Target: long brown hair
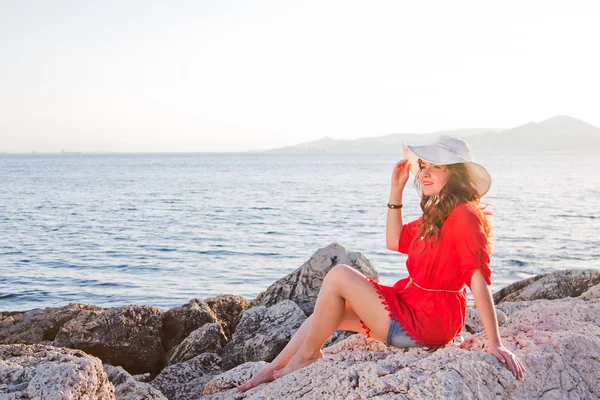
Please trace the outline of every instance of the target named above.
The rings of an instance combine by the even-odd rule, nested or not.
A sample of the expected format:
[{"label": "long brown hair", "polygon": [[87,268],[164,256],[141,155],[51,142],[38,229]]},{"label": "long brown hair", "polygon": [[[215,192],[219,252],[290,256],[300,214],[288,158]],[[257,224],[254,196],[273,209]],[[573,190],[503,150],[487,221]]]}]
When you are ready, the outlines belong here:
[{"label": "long brown hair", "polygon": [[[462,203],[470,203],[474,205],[481,219],[487,240],[487,251],[490,255],[493,247],[492,238],[492,227],[489,218],[493,213],[487,209],[488,204],[481,204],[481,197],[476,190],[464,163],[452,164],[446,166],[450,174],[447,182],[438,195],[430,196],[422,195],[420,205],[423,212],[423,216],[419,227],[421,234],[418,236],[424,236],[432,245],[440,239],[441,230],[442,226],[455,207]],[[414,183],[416,188],[422,193],[422,188],[417,176]],[[419,160],[419,166],[421,167],[422,160]]]}]

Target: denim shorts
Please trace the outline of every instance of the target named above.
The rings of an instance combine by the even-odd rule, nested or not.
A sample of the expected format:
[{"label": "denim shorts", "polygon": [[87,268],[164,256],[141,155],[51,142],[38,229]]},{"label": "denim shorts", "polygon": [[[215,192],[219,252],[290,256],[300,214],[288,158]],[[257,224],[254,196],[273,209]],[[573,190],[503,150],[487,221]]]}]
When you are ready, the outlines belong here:
[{"label": "denim shorts", "polygon": [[408,335],[405,329],[403,329],[398,321],[392,318],[390,325],[386,342],[386,345],[391,346],[398,348],[417,347],[421,347],[415,340]]}]

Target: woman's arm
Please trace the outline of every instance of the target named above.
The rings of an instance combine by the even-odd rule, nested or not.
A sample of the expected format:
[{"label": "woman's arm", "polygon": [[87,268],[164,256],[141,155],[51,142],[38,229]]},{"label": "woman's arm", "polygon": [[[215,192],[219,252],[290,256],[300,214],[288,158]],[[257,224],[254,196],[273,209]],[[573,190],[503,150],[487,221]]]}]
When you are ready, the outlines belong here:
[{"label": "woman's arm", "polygon": [[[408,180],[410,171],[410,165],[406,159],[397,163],[393,170],[389,203],[394,204],[402,204],[402,194]],[[386,224],[386,245],[389,250],[398,251],[398,243],[403,227],[403,221],[402,208],[397,209],[388,209]]]},{"label": "woman's arm", "polygon": [[[403,229],[403,215],[401,207],[400,209],[388,209],[386,223],[386,245],[388,250],[398,251],[398,247],[399,239]],[[392,192],[390,195],[390,204],[402,204],[402,192],[396,193]]]},{"label": "woman's arm", "polygon": [[506,365],[517,378],[522,380],[524,375],[525,369],[517,357],[502,345],[499,332],[496,313],[490,288],[480,270],[475,268],[472,275],[470,287],[475,299],[476,306],[485,330],[489,343],[489,351],[501,362]]}]

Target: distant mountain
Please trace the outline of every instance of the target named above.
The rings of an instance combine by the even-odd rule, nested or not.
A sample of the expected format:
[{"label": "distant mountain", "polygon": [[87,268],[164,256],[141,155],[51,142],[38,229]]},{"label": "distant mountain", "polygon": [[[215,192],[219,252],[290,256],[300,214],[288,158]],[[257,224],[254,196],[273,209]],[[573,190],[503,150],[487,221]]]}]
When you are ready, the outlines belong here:
[{"label": "distant mountain", "polygon": [[391,134],[383,136],[350,140],[337,140],[327,137],[318,140],[271,150],[267,150],[267,152],[283,153],[396,153],[401,148],[402,143],[419,144],[424,144],[429,143],[441,135],[450,135],[465,138],[469,138],[489,132],[497,132],[501,129],[460,129],[451,131],[443,131],[425,134]]},{"label": "distant mountain", "polygon": [[402,143],[418,144],[430,143],[441,135],[449,135],[465,139],[474,150],[506,151],[555,150],[600,150],[600,129],[583,121],[567,116],[560,115],[538,123],[532,122],[510,129],[462,129],[436,132],[425,134],[391,134],[377,137],[352,140],[337,140],[327,137],[318,140],[271,150],[267,152],[284,153],[399,153]]},{"label": "distant mountain", "polygon": [[568,116],[560,115],[538,123],[531,122],[496,134],[487,133],[473,138],[469,142],[473,149],[513,151],[526,150],[600,150],[600,129],[583,121]]}]

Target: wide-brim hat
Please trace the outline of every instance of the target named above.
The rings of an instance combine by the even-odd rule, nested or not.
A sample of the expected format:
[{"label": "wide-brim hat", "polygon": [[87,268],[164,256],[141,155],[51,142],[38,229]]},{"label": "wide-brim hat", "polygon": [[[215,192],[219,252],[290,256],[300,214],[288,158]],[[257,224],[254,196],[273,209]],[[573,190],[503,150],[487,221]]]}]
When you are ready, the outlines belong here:
[{"label": "wide-brim hat", "polygon": [[448,136],[441,136],[434,144],[417,146],[403,144],[403,152],[404,156],[409,162],[411,166],[411,171],[416,177],[419,171],[418,159],[434,164],[445,165],[464,163],[473,184],[479,195],[482,197],[488,192],[491,186],[491,176],[487,170],[482,166],[474,161],[470,148],[467,143],[460,139]]}]

